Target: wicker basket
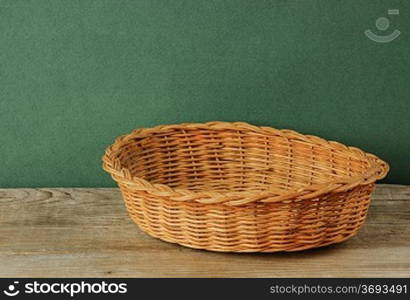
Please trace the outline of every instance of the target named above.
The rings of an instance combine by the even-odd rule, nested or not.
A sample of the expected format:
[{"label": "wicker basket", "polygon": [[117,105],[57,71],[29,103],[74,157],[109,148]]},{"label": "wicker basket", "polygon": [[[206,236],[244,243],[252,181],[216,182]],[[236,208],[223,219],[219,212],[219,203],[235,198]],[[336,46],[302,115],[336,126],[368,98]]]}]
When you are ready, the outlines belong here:
[{"label": "wicker basket", "polygon": [[129,214],[142,230],[155,237],[192,248],[236,252],[261,252],[294,251],[323,246],[344,241],[356,233],[365,220],[375,181],[384,177],[389,169],[388,165],[377,157],[353,147],[288,130],[279,130],[267,127],[258,127],[243,123],[210,122],[205,124],[186,124],[163,126],[146,129],[138,129],[127,135],[119,137],[107,150],[103,158],[103,167],[119,185]]}]

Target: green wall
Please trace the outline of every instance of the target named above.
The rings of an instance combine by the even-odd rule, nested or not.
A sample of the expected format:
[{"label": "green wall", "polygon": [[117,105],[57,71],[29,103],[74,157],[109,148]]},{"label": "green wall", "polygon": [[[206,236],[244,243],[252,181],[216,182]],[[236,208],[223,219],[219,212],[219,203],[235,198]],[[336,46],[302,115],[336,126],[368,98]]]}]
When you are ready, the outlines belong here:
[{"label": "green wall", "polygon": [[[45,0],[31,1],[12,0],[0,2],[0,187],[113,186],[113,181],[101,168],[100,160],[105,148],[117,136],[136,128],[176,122],[221,120],[230,121],[246,121],[254,124],[293,129],[356,146],[380,156],[391,164],[392,170],[385,182],[410,184],[410,154],[410,1],[336,0],[275,0],[268,1],[234,0],[92,1],[88,0],[70,1]],[[374,20],[382,16],[389,17],[391,24],[387,34],[397,28],[403,33],[391,43],[381,44],[367,39],[363,32],[368,28],[377,33]],[[400,16],[387,16],[387,9],[400,8]]]}]

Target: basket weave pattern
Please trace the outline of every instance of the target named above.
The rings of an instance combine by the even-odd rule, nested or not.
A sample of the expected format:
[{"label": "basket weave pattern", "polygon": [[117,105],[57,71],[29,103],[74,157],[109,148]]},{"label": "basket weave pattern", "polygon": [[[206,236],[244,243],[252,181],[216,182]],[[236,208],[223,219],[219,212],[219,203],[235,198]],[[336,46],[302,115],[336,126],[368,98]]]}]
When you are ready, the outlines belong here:
[{"label": "basket weave pattern", "polygon": [[191,124],[169,125],[136,130],[129,134],[118,138],[107,150],[103,158],[103,166],[119,184],[129,214],[142,230],[159,239],[194,248],[218,251],[245,252],[261,252],[294,251],[323,246],[343,241],[357,233],[365,219],[375,181],[384,177],[389,169],[387,164],[375,156],[359,149],[313,136],[303,135],[291,130],[280,130],[267,127],[258,127],[244,123],[211,122],[203,124]]}]

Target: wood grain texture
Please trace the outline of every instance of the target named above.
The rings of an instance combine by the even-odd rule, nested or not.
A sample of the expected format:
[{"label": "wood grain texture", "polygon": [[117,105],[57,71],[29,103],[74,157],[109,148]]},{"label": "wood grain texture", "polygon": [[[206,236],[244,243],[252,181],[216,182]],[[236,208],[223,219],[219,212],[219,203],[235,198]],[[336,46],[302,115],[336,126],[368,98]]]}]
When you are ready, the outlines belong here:
[{"label": "wood grain texture", "polygon": [[33,189],[0,189],[0,277],[334,277],[410,277],[410,186],[392,185],[378,185],[372,201],[367,221],[357,236],[341,244],[301,252],[265,254],[240,254],[216,253],[190,249],[157,240],[141,232],[127,215],[120,193],[118,189],[51,188]]}]

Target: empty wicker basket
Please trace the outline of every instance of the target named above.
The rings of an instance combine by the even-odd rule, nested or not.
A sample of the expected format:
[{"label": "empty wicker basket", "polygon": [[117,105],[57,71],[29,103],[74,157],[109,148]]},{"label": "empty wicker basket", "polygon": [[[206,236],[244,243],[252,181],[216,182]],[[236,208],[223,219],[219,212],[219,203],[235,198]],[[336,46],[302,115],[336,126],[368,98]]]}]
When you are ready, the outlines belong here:
[{"label": "empty wicker basket", "polygon": [[243,123],[212,122],[204,124],[182,124],[135,130],[130,134],[120,137],[107,149],[103,159],[103,167],[119,185],[130,215],[143,231],[157,238],[189,247],[216,251],[257,252],[294,251],[323,246],[344,241],[356,233],[365,220],[375,181],[384,177],[388,173],[389,166],[377,157],[353,147],[288,130],[279,130],[267,127],[258,127]]}]

